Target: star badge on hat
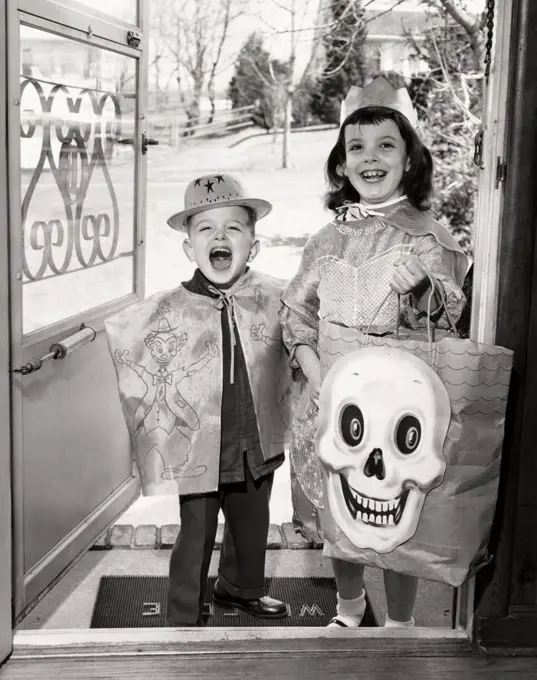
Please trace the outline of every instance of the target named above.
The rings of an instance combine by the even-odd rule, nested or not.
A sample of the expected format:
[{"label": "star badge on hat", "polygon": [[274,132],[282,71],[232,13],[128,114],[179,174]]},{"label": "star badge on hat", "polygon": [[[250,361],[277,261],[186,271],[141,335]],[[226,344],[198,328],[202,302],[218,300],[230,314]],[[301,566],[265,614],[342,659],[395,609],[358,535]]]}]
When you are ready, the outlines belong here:
[{"label": "star badge on hat", "polygon": [[235,206],[249,207],[255,211],[257,220],[266,216],[272,209],[272,204],[263,199],[250,197],[237,179],[229,174],[222,173],[201,176],[191,181],[185,191],[184,210],[174,214],[167,221],[168,225],[175,229],[185,231],[187,219],[193,215],[215,207]]}]

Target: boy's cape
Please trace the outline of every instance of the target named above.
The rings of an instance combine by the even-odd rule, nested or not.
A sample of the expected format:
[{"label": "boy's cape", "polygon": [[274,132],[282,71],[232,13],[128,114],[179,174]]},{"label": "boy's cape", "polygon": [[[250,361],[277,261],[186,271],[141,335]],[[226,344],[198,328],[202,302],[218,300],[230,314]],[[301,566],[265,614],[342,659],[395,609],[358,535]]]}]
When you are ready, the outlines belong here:
[{"label": "boy's cape", "polygon": [[182,286],[174,290],[156,294],[146,301],[135,304],[109,319],[105,324],[109,346],[116,370],[120,397],[144,494],[188,494],[212,492],[218,489],[221,426],[222,385],[223,381],[221,311],[224,305],[231,306],[243,350],[255,408],[262,452],[266,461],[281,453],[290,434],[292,405],[298,395],[281,336],[279,311],[282,286],[276,279],[250,270],[218,300],[190,292]]}]

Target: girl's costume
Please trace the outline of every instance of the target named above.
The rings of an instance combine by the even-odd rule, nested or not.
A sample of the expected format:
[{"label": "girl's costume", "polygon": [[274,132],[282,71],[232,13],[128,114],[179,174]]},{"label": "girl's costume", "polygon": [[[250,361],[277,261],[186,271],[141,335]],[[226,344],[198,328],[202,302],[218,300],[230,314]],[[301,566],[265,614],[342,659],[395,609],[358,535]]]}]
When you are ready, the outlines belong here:
[{"label": "girl's costume", "polygon": [[[426,313],[417,310],[412,295],[403,296],[399,310],[396,294],[389,298],[378,312],[379,307],[390,291],[394,263],[399,257],[412,253],[418,256],[444,289],[447,307],[453,320],[457,321],[465,304],[465,297],[461,289],[467,269],[467,258],[456,242],[442,225],[432,218],[431,213],[419,211],[404,197],[373,210],[357,204],[345,204],[338,212],[336,218],[307,241],[299,270],[282,295],[283,307],[281,317],[284,341],[290,353],[291,367],[299,367],[294,357],[297,345],[305,344],[317,351],[319,319],[381,335],[394,332],[399,312],[400,325],[413,329],[426,327]],[[295,525],[310,540],[317,540],[318,523],[317,512],[323,505],[322,473],[315,451],[317,412],[306,387],[302,392],[296,412],[290,451]],[[439,327],[448,328],[441,306],[430,315]]]}]

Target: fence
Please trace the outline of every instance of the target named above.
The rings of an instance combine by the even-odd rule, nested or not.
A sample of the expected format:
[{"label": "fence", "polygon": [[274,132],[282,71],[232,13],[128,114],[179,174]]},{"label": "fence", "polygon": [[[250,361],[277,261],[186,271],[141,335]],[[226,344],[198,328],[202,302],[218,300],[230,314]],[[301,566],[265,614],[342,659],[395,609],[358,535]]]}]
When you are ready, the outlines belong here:
[{"label": "fence", "polygon": [[207,114],[200,116],[200,122],[193,126],[188,124],[182,111],[157,115],[149,114],[147,124],[147,136],[157,140],[162,144],[167,144],[171,146],[180,146],[186,139],[190,140],[199,138],[225,134],[254,126],[252,116],[255,106],[251,105],[239,108],[215,111],[213,122],[205,122],[208,118]]}]

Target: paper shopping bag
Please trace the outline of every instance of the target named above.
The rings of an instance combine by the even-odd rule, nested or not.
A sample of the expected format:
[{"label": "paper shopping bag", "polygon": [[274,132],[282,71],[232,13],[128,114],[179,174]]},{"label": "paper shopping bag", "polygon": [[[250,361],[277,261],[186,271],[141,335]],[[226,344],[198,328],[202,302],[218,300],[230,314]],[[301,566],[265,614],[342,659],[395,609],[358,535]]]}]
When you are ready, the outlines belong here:
[{"label": "paper shopping bag", "polygon": [[323,377],[317,445],[324,472],[325,502],[324,525],[325,555],[441,582],[457,587],[489,560],[487,549],[497,498],[506,406],[513,358],[511,350],[445,335],[432,341],[427,336],[375,337],[356,330],[321,321],[319,347]]}]

